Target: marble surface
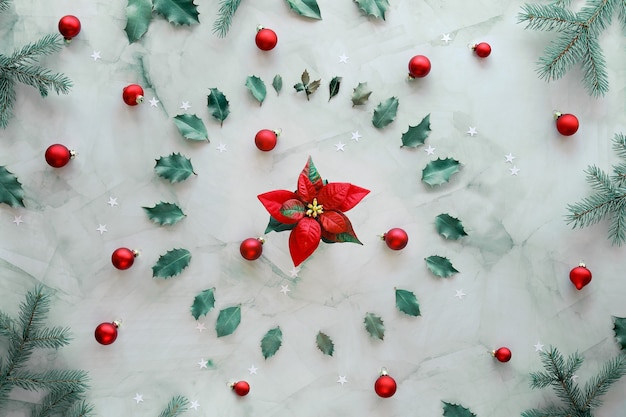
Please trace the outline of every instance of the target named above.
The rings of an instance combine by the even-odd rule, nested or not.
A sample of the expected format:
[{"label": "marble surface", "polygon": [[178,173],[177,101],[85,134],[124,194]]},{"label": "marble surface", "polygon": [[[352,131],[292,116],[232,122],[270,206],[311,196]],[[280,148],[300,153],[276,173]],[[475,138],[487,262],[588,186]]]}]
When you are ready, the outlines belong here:
[{"label": "marble surface", "polygon": [[[73,79],[71,94],[40,99],[36,90],[19,85],[14,118],[1,134],[0,161],[24,183],[26,208],[0,207],[0,308],[15,313],[25,291],[42,282],[54,296],[49,324],[71,327],[74,339],[67,348],[34,358],[32,367],[58,366],[88,370],[91,379],[88,397],[98,416],[156,416],[177,393],[200,403],[188,416],[441,416],[441,400],[465,405],[480,417],[512,416],[555,399],[549,390],[530,390],[528,373],[542,368],[534,344],[555,345],[566,355],[578,350],[587,358],[578,379],[584,382],[605,360],[617,354],[611,316],[626,316],[623,249],[609,245],[606,222],[584,230],[572,230],[564,223],[565,207],[591,193],[582,171],[592,163],[608,169],[615,160],[609,139],[626,128],[624,37],[616,23],[602,37],[612,87],[604,99],[589,98],[583,89],[578,68],[552,85],[536,78],[535,63],[553,34],[526,31],[515,21],[522,1],[392,1],[386,22],[363,17],[352,1],[319,0],[323,21],[309,21],[294,14],[283,1],[243,1],[227,37],[221,40],[211,32],[219,2],[199,1],[200,25],[176,28],[156,16],[143,40],[129,46],[125,33],[125,1],[18,0],[0,18],[0,49],[3,54],[54,31],[61,15],[75,14],[84,27],[72,44],[41,62]],[[269,216],[255,196],[274,189],[292,189],[309,154],[325,179],[355,183],[372,191],[349,215],[363,244],[322,245],[294,277],[287,247],[288,233],[269,233],[259,261],[242,260],[238,248],[243,239],[262,235]],[[174,186],[154,175],[154,159],[179,151],[192,159],[197,176]],[[192,263],[180,276],[167,280],[153,279],[151,267],[162,253],[177,246],[192,251]],[[180,136],[172,120],[184,101],[208,128],[211,143],[191,143]],[[428,161],[449,156],[462,161],[462,169],[447,185],[431,188],[421,182],[421,172]],[[172,228],[151,224],[141,209],[163,200],[179,204],[188,216]],[[283,76],[284,88],[279,97],[271,90],[260,108],[243,85],[247,76],[258,75],[269,85],[275,74]],[[430,112],[432,131],[425,146],[415,150],[400,148],[400,135]],[[462,219],[469,235],[459,241],[445,241],[434,230],[434,218],[444,212]],[[242,323],[232,336],[217,338],[213,328],[219,309],[242,304]],[[375,104],[393,95],[400,99],[397,119],[384,130],[375,129],[370,122]],[[199,320],[207,329],[199,332],[189,309],[196,293],[215,286],[217,307]],[[42,154],[51,143],[63,143],[80,154],[66,168],[55,170],[46,165]],[[232,112],[221,128],[206,109],[207,93],[216,86],[229,98]],[[596,417],[624,416],[626,379],[610,390]],[[395,310],[394,287],[412,290],[419,300],[423,316],[414,319]],[[578,134],[568,138],[558,136],[552,118],[553,110],[575,113],[582,122]],[[437,279],[427,269],[423,258],[432,255],[448,256],[460,273],[448,279]],[[97,345],[92,334],[98,323],[122,318],[119,339],[111,346]],[[156,97],[159,105],[126,106],[121,99],[121,88],[136,81],[144,86],[147,100]],[[397,226],[409,232],[410,243],[402,252],[389,251],[376,235]],[[408,83],[405,70],[410,56],[424,53],[433,63],[427,78]],[[109,262],[112,251],[121,245],[142,251],[131,270],[116,271]],[[279,325],[283,332],[283,345],[275,356],[264,361],[259,345],[264,332]],[[398,393],[391,399],[377,398],[372,386],[383,365],[398,382]],[[253,41],[257,23],[274,29],[280,38],[276,50],[259,52]],[[578,292],[568,280],[568,271],[583,259],[594,273],[591,285]],[[274,151],[262,154],[252,140],[260,128],[284,130]],[[362,327],[365,312],[380,314],[386,325],[385,341],[373,340]],[[323,85],[308,101],[292,88],[305,68]],[[16,391],[2,416],[23,417],[22,402],[37,401],[38,396]],[[367,105],[352,109],[350,95],[357,82],[367,82],[373,93]],[[315,335],[321,330],[334,338],[335,356],[324,356],[315,348]],[[489,41],[494,52],[481,61],[468,50],[468,43]],[[249,380],[252,393],[240,399],[228,390],[228,381]],[[509,364],[497,363],[487,352],[504,345],[514,352]],[[328,103],[328,82],[335,75],[344,77],[339,95]],[[429,145],[436,149],[432,157],[423,150]],[[512,152],[513,165],[504,159]],[[106,204],[112,196],[119,205]],[[474,126],[478,135],[465,133]]]}]

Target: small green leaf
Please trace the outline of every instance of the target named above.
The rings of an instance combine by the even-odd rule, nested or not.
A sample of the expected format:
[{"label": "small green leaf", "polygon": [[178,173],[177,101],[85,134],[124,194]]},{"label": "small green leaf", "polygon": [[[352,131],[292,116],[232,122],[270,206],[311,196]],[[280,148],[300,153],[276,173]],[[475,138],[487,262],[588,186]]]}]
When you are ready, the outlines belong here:
[{"label": "small green leaf", "polygon": [[430,271],[437,276],[445,278],[449,277],[459,272],[459,271],[454,268],[451,262],[448,258],[435,255],[425,258],[425,260]]},{"label": "small green leaf", "polygon": [[310,76],[308,72],[309,71],[305,69],[302,74],[301,77],[302,84],[305,86],[309,84],[310,80]]},{"label": "small green leaf", "polygon": [[150,220],[157,224],[162,225],[173,225],[180,221],[186,216],[183,212],[178,205],[171,203],[161,202],[152,207],[142,207],[148,216]]},{"label": "small green leaf", "polygon": [[373,16],[380,19],[385,20],[385,13],[389,6],[388,0],[354,0],[357,4],[364,14]]},{"label": "small green leaf", "polygon": [[338,94],[342,80],[342,77],[336,76],[331,80],[331,81],[329,85],[329,101],[335,96]]},{"label": "small green leaf", "polygon": [[269,330],[264,336],[261,341],[261,347],[262,353],[265,359],[267,359],[272,356],[278,351],[282,344],[282,332],[279,326]]},{"label": "small green leaf", "polygon": [[229,307],[220,311],[217,319],[215,329],[218,337],[226,336],[232,334],[236,330],[240,323],[241,319],[241,306],[239,305],[237,306]]},{"label": "small green leaf", "polygon": [[398,310],[408,315],[416,317],[421,315],[419,306],[418,301],[416,297],[413,292],[406,290],[400,289],[396,289],[396,306]]},{"label": "small green leaf", "polygon": [[154,11],[162,15],[171,23],[177,25],[191,25],[199,22],[197,7],[193,2],[193,0],[153,0]]},{"label": "small green leaf", "polygon": [[202,120],[194,114],[181,114],[174,117],[174,121],[179,131],[184,138],[197,141],[208,141],[208,134],[205,126]]},{"label": "small green leaf", "polygon": [[399,101],[396,97],[391,97],[383,102],[379,103],[374,112],[372,122],[375,127],[380,129],[385,127],[391,123],[395,119],[397,112]]},{"label": "small green leaf", "polygon": [[316,91],[319,87],[321,83],[321,79],[317,79],[319,80],[312,81],[305,89],[306,95],[307,93],[307,98]]},{"label": "small green leaf", "polygon": [[334,351],[334,344],[331,338],[323,332],[319,331],[316,337],[316,344],[319,350],[325,355],[332,356]]},{"label": "small green leaf", "polygon": [[401,139],[402,141],[403,147],[410,147],[414,148],[424,144],[426,139],[427,139],[431,130],[430,127],[430,113],[422,119],[422,121],[416,126],[409,126],[408,130],[403,134]]},{"label": "small green leaf", "polygon": [[152,267],[153,277],[168,278],[178,275],[189,265],[191,259],[191,255],[189,251],[185,249],[173,249],[160,256],[156,264]]},{"label": "small green leaf", "polygon": [[614,321],[614,331],[616,339],[622,350],[626,351],[626,318],[613,317]]},{"label": "small green leaf", "polygon": [[191,307],[191,313],[193,317],[197,320],[201,316],[205,315],[214,308],[215,300],[214,293],[216,288],[211,288],[203,291],[196,296],[193,303]]},{"label": "small green leaf", "polygon": [[384,340],[384,333],[385,329],[383,321],[380,317],[372,313],[366,313],[364,320],[365,329],[371,336],[380,340]]},{"label": "small green leaf", "polygon": [[12,207],[25,207],[23,202],[24,192],[21,184],[18,180],[17,177],[7,170],[4,166],[0,166],[0,203],[4,203]]},{"label": "small green leaf", "polygon": [[262,104],[266,96],[266,88],[265,84],[262,79],[256,76],[248,76],[245,85],[251,93],[256,100],[261,104]]},{"label": "small green leaf", "polygon": [[359,83],[353,90],[352,100],[353,106],[362,105],[368,101],[372,91],[368,89],[367,82],[363,83]]},{"label": "small green leaf", "polygon": [[221,126],[230,113],[229,103],[224,94],[216,88],[210,88],[210,93],[208,96],[208,108],[214,118],[220,121]]},{"label": "small green leaf", "polygon": [[459,405],[448,403],[442,400],[444,413],[443,414],[444,417],[476,417],[476,415],[466,408]]},{"label": "small green leaf", "polygon": [[292,230],[297,224],[298,223],[289,224],[285,224],[280,222],[273,217],[271,216],[268,224],[264,232],[266,234],[272,231],[281,232],[281,231]]},{"label": "small green leaf", "polygon": [[282,78],[278,73],[274,78],[272,84],[273,87],[277,94],[278,95],[279,95],[281,90],[282,90],[283,82]]},{"label": "small green leaf", "polygon": [[147,32],[152,16],[152,4],[151,0],[128,0],[126,11],[127,22],[125,30],[130,44],[139,40]]},{"label": "small green leaf", "polygon": [[451,158],[442,159],[438,158],[437,160],[429,162],[422,172],[422,181],[431,186],[445,184],[443,183],[449,182],[451,176],[459,171],[460,162]]},{"label": "small green leaf", "polygon": [[463,236],[467,236],[462,223],[459,219],[453,217],[448,214],[444,213],[437,216],[435,222],[435,226],[438,233],[445,238],[451,240],[457,240]]},{"label": "small green leaf", "polygon": [[185,180],[192,174],[196,175],[191,164],[191,160],[179,153],[172,153],[171,155],[162,157],[156,160],[155,171],[159,176],[170,181],[170,183],[177,183]]},{"label": "small green leaf", "polygon": [[300,15],[306,17],[318,20],[322,19],[319,7],[316,0],[286,0],[291,9]]},{"label": "small green leaf", "polygon": [[294,88],[297,92],[304,91],[305,87],[304,86],[302,83],[298,83],[294,85]]}]

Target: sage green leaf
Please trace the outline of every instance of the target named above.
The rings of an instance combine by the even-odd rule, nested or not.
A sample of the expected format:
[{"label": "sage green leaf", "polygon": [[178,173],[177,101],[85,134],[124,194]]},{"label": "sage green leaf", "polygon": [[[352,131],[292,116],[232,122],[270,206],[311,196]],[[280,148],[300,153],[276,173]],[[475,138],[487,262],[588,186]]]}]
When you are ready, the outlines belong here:
[{"label": "sage green leaf", "polygon": [[270,219],[268,224],[264,232],[264,234],[266,234],[272,231],[276,231],[277,232],[289,230],[293,229],[297,224],[298,223],[288,224],[282,223],[275,219],[274,217],[270,216]]},{"label": "sage green leaf", "polygon": [[388,0],[354,0],[357,4],[364,14],[373,16],[380,19],[385,20],[385,13],[389,6]]},{"label": "sage green leaf", "polygon": [[173,225],[180,221],[186,216],[180,208],[179,206],[173,203],[161,202],[152,207],[142,207],[148,216],[150,220],[157,224],[162,225]]},{"label": "sage green leaf", "polygon": [[173,249],[160,256],[156,264],[152,267],[153,277],[168,278],[178,275],[189,265],[191,259],[191,255],[189,251],[185,249]]},{"label": "sage green leaf", "polygon": [[406,290],[400,289],[396,289],[396,306],[398,310],[408,315],[416,317],[421,315],[419,306],[418,301],[416,297],[413,292]]},{"label": "sage green leaf", "polygon": [[414,148],[423,145],[428,137],[431,130],[430,127],[430,113],[422,119],[422,121],[416,126],[409,126],[407,132],[403,133],[401,140],[402,140],[402,147],[409,147]]},{"label": "sage green leaf", "polygon": [[397,112],[399,101],[396,97],[391,97],[383,102],[379,103],[374,112],[372,122],[375,127],[380,129],[385,127],[391,123],[395,119]]},{"label": "sage green leaf", "polygon": [[171,155],[162,157],[156,160],[155,171],[159,176],[170,181],[170,183],[177,183],[186,180],[191,174],[198,175],[194,172],[191,160],[179,153],[172,153]]},{"label": "sage green leaf", "polygon": [[197,141],[209,141],[206,128],[202,120],[194,114],[181,114],[174,117],[174,121],[179,131],[184,138]]},{"label": "sage green leaf", "polygon": [[614,331],[616,339],[622,350],[626,351],[626,318],[613,317],[614,321]]},{"label": "sage green leaf", "polygon": [[448,403],[442,400],[443,406],[443,411],[444,409],[443,416],[446,417],[476,417],[476,415],[466,408],[459,405]]},{"label": "sage green leaf", "polygon": [[323,332],[319,331],[316,337],[316,344],[319,350],[325,355],[332,356],[334,351],[334,344],[331,338]]},{"label": "sage green leaf", "polygon": [[315,92],[319,87],[321,83],[321,79],[317,79],[319,80],[312,81],[306,88],[305,91],[307,95],[307,97]]},{"label": "sage green leaf", "polygon": [[454,268],[451,262],[448,258],[435,255],[425,258],[427,266],[432,273],[439,277],[446,278],[451,276],[459,272],[459,271]]},{"label": "sage green leaf", "polygon": [[154,11],[162,15],[171,23],[177,25],[189,25],[199,23],[197,7],[193,2],[193,0],[153,0]]},{"label": "sage green leaf", "polygon": [[279,95],[283,85],[283,81],[281,76],[277,74],[274,78],[272,84],[273,87],[277,94],[278,95]]},{"label": "sage green leaf", "polygon": [[310,80],[310,76],[308,72],[309,71],[305,69],[302,74],[301,77],[302,84],[305,86],[309,84]]},{"label": "sage green leaf", "polygon": [[0,203],[4,203],[12,207],[25,207],[23,202],[24,194],[22,184],[18,181],[17,177],[7,170],[4,166],[0,166]]},{"label": "sage green leaf", "polygon": [[147,31],[152,18],[152,0],[128,0],[126,11],[127,23],[125,29],[129,42],[132,43],[142,38]]},{"label": "sage green leaf", "polygon": [[216,88],[210,88],[210,93],[208,96],[208,108],[214,118],[220,121],[221,126],[230,113],[229,103],[224,94]]},{"label": "sage green leaf", "polygon": [[286,0],[291,9],[300,15],[306,17],[314,19],[321,20],[322,19],[319,7],[316,0]]},{"label": "sage green leaf", "polygon": [[262,79],[256,76],[248,76],[245,85],[251,93],[256,100],[261,104],[262,104],[266,96],[266,88],[265,84]]},{"label": "sage green leaf", "polygon": [[353,90],[352,100],[353,106],[362,105],[368,101],[370,96],[372,92],[368,87],[367,82],[363,83],[359,83]]},{"label": "sage green leaf", "polygon": [[302,83],[298,83],[294,85],[294,89],[298,92],[306,90],[305,89],[304,85]]},{"label": "sage green leaf", "polygon": [[460,162],[451,158],[442,159],[438,158],[437,160],[429,162],[422,172],[422,181],[431,186],[445,184],[443,183],[449,182],[451,176],[459,171]]},{"label": "sage green leaf", "polygon": [[438,233],[445,238],[451,240],[457,240],[463,236],[467,236],[462,223],[458,218],[453,217],[448,214],[444,213],[437,216],[435,220],[435,226]]},{"label": "sage green leaf", "polygon": [[365,329],[371,336],[380,340],[384,340],[384,333],[385,329],[383,321],[380,317],[372,313],[366,313],[364,320]]},{"label": "sage green leaf", "polygon": [[342,77],[336,76],[331,80],[331,81],[329,85],[329,101],[335,96],[338,94],[342,80]]},{"label": "sage green leaf", "polygon": [[278,351],[282,344],[282,332],[279,326],[275,328],[271,329],[264,335],[261,341],[261,347],[262,353],[265,359],[267,359],[272,356]]},{"label": "sage green leaf", "polygon": [[194,301],[191,307],[191,314],[197,321],[200,316],[206,316],[206,314],[214,308],[215,302],[214,291],[215,293],[215,288],[211,288],[201,291],[194,299]]},{"label": "sage green leaf", "polygon": [[240,323],[241,319],[241,305],[229,307],[220,311],[217,319],[215,329],[218,337],[226,336],[232,334],[236,330]]}]

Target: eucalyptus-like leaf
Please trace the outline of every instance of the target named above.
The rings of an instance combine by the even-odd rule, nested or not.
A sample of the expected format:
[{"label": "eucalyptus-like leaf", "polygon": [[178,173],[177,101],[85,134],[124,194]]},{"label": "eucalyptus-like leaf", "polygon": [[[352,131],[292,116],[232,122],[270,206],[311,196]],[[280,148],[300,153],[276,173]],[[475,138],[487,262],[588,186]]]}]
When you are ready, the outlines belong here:
[{"label": "eucalyptus-like leaf", "polygon": [[214,308],[215,302],[215,295],[214,297],[215,287],[208,289],[204,290],[197,295],[196,296],[193,303],[191,307],[191,313],[193,317],[197,320],[201,316],[205,315]]},{"label": "eucalyptus-like leaf", "polygon": [[4,203],[12,207],[24,207],[24,192],[21,184],[15,175],[8,171],[4,166],[0,166],[0,203]]},{"label": "eucalyptus-like leaf", "polygon": [[156,264],[152,267],[153,277],[163,278],[167,279],[180,274],[189,264],[191,259],[191,255],[189,251],[185,249],[173,249],[160,256]]},{"label": "eucalyptus-like leaf", "polygon": [[319,7],[316,0],[286,0],[287,3],[293,11],[302,16],[318,20],[322,19]]},{"label": "eucalyptus-like leaf", "polygon": [[396,306],[398,310],[408,315],[416,317],[421,315],[418,301],[414,293],[410,291],[401,289],[395,289],[396,302]]},{"label": "eucalyptus-like leaf", "polygon": [[159,225],[173,225],[177,223],[186,216],[180,208],[179,206],[173,203],[161,202],[152,207],[142,207],[148,216],[150,220]]},{"label": "eucalyptus-like leaf", "polygon": [[453,217],[446,213],[444,213],[437,216],[435,220],[435,226],[438,233],[445,238],[451,240],[457,240],[462,237],[467,235],[463,226],[462,222],[457,218]]},{"label": "eucalyptus-like leaf", "polygon": [[385,127],[395,120],[399,103],[399,100],[395,97],[391,97],[383,102],[379,103],[374,112],[372,120],[372,124],[377,128],[381,129]]},{"label": "eucalyptus-like leaf", "polygon": [[256,76],[248,76],[245,85],[251,93],[254,98],[262,105],[265,98],[267,92],[265,84],[262,79]]},{"label": "eucalyptus-like leaf", "polygon": [[382,318],[372,313],[366,313],[364,320],[364,325],[367,332],[373,337],[380,340],[384,340],[384,334],[385,330],[384,323]]},{"label": "eucalyptus-like leaf", "polygon": [[272,85],[277,94],[278,95],[279,95],[281,90],[282,90],[283,82],[282,78],[278,73],[273,79]]},{"label": "eucalyptus-like leaf", "polygon": [[132,43],[142,38],[147,31],[152,18],[152,0],[128,0],[126,11],[127,23],[125,29],[129,42]]},{"label": "eucalyptus-like leaf", "polygon": [[460,161],[450,158],[443,159],[439,158],[437,160],[429,162],[422,172],[422,181],[430,186],[439,185],[449,182],[451,176],[459,171]]},{"label": "eucalyptus-like leaf", "polygon": [[221,91],[216,88],[210,88],[210,93],[207,98],[208,102],[207,106],[212,116],[219,121],[221,126],[223,125],[223,122],[228,116],[230,114],[229,103],[225,95]]},{"label": "eucalyptus-like leaf", "polygon": [[174,117],[175,124],[182,136],[187,139],[197,141],[209,141],[207,130],[202,120],[196,114],[181,114]]},{"label": "eucalyptus-like leaf", "polygon": [[336,76],[334,77],[333,77],[329,85],[329,101],[335,96],[339,93],[340,86],[342,81],[342,77]]},{"label": "eucalyptus-like leaf", "polygon": [[409,147],[414,148],[423,145],[428,137],[431,131],[430,126],[430,114],[426,115],[419,124],[415,126],[409,126],[407,132],[403,133],[401,140],[402,140],[402,147]]},{"label": "eucalyptus-like leaf", "polygon": [[220,311],[217,319],[215,329],[216,329],[217,337],[221,337],[226,336],[232,334],[236,330],[240,323],[241,319],[241,305],[230,307],[224,309]]},{"label": "eucalyptus-like leaf", "polygon": [[367,82],[363,83],[359,83],[353,90],[352,100],[353,106],[362,105],[368,101],[370,96],[372,92],[368,87]]},{"label": "eucalyptus-like leaf", "polygon": [[155,12],[163,16],[171,23],[177,25],[189,25],[199,23],[199,13],[197,10],[197,5],[194,4],[193,0],[153,0],[153,7]]},{"label": "eucalyptus-like leaf", "polygon": [[446,278],[451,276],[459,272],[459,271],[454,268],[451,262],[448,258],[435,255],[425,258],[427,266],[431,272],[435,275],[439,277]]},{"label": "eucalyptus-like leaf", "polygon": [[197,175],[195,173],[190,159],[178,153],[172,153],[171,155],[162,157],[156,160],[155,171],[159,176],[170,181],[170,183],[177,183],[185,180],[192,174]]},{"label": "eucalyptus-like leaf", "polygon": [[282,344],[282,332],[279,326],[269,330],[264,336],[261,341],[261,347],[262,353],[265,359],[267,359],[272,356],[278,351]]}]

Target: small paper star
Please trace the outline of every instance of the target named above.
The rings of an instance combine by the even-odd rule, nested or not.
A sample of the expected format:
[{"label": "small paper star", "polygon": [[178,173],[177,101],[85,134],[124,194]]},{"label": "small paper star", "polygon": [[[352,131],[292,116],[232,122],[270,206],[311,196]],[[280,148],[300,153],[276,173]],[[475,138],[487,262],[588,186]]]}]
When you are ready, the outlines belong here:
[{"label": "small paper star", "polygon": [[345,144],[344,144],[340,142],[334,145],[336,147],[336,151],[340,151],[344,152],[345,151],[344,148]]},{"label": "small paper star", "polygon": [[135,397],[132,399],[135,400],[137,404],[144,401],[143,399],[143,395],[138,393],[136,393]]},{"label": "small paper star", "polygon": [[342,386],[346,383],[348,382],[345,375],[339,375],[339,377],[337,381],[336,382],[341,384]]},{"label": "small paper star", "polygon": [[536,352],[543,352],[543,349],[544,345],[539,342],[541,341],[538,341],[534,346]]},{"label": "small paper star", "polygon": [[515,156],[513,156],[510,152],[508,155],[505,155],[506,162],[509,163],[513,163],[514,158],[515,160]]},{"label": "small paper star", "polygon": [[22,216],[14,216],[14,218],[13,223],[14,223],[18,226],[21,224],[19,223],[23,223]]},{"label": "small paper star", "polygon": [[576,383],[578,378],[578,375],[572,375],[570,378],[573,383]]},{"label": "small paper star", "polygon": [[351,136],[351,140],[356,140],[354,141],[359,142],[359,139],[362,138],[362,135],[360,135],[359,131],[354,131],[356,132],[351,132],[352,138]]},{"label": "small paper star", "polygon": [[182,110],[186,111],[191,108],[189,102],[185,101],[183,101],[180,107],[180,109],[184,109]]},{"label": "small paper star", "polygon": [[198,322],[196,326],[196,329],[200,332],[201,332],[207,328],[205,327],[204,323]]},{"label": "small paper star", "polygon": [[458,300],[462,300],[465,295],[466,297],[466,294],[462,291],[464,290],[456,290],[455,298],[456,297],[460,299]]},{"label": "small paper star", "polygon": [[478,134],[476,127],[469,127],[469,129],[466,133],[470,135],[472,137]]},{"label": "small paper star", "polygon": [[118,205],[117,198],[109,197],[109,201],[106,203],[112,207],[116,206]]},{"label": "small paper star", "polygon": [[220,143],[220,145],[215,149],[219,150],[220,153],[225,152],[227,151],[226,146],[225,144]]},{"label": "small paper star", "polygon": [[511,173],[511,176],[517,176],[519,171],[521,170],[514,165],[513,168],[511,168],[509,169]]},{"label": "small paper star", "polygon": [[197,410],[200,406],[198,401],[194,400],[192,400],[190,405],[189,407],[194,410]]},{"label": "small paper star", "polygon": [[343,54],[339,56],[339,63],[343,63],[347,64],[347,62],[349,59],[349,57],[345,55],[345,51]]},{"label": "small paper star", "polygon": [[448,44],[451,40],[450,34],[443,34],[441,41],[445,43],[446,44]]},{"label": "small paper star", "polygon": [[302,269],[298,267],[294,267],[289,273],[290,275],[290,277],[294,278],[298,277],[298,275],[301,270]]},{"label": "small paper star", "polygon": [[154,97],[149,101],[149,102],[152,108],[153,107],[157,107],[157,105],[160,101]]},{"label": "small paper star", "polygon": [[424,150],[427,154],[428,155],[434,155],[434,152],[436,148],[433,147],[429,145],[428,148],[424,149]]},{"label": "small paper star", "polygon": [[199,365],[200,369],[205,368],[207,368],[208,361],[207,361],[203,359],[201,359],[200,362],[196,363]]},{"label": "small paper star", "polygon": [[100,52],[101,51],[94,51],[91,56],[91,59],[92,57],[94,61],[98,61],[96,60],[101,59]]},{"label": "small paper star", "polygon": [[258,368],[257,368],[253,365],[252,364],[250,368],[248,368],[248,370],[250,375],[256,375],[257,373]]},{"label": "small paper star", "polygon": [[105,232],[108,232],[106,225],[104,225],[100,224],[98,228],[96,229],[101,235]]},{"label": "small paper star", "polygon": [[288,295],[286,294],[291,291],[288,287],[288,285],[281,285],[281,287],[280,292],[284,294],[284,295]]}]

